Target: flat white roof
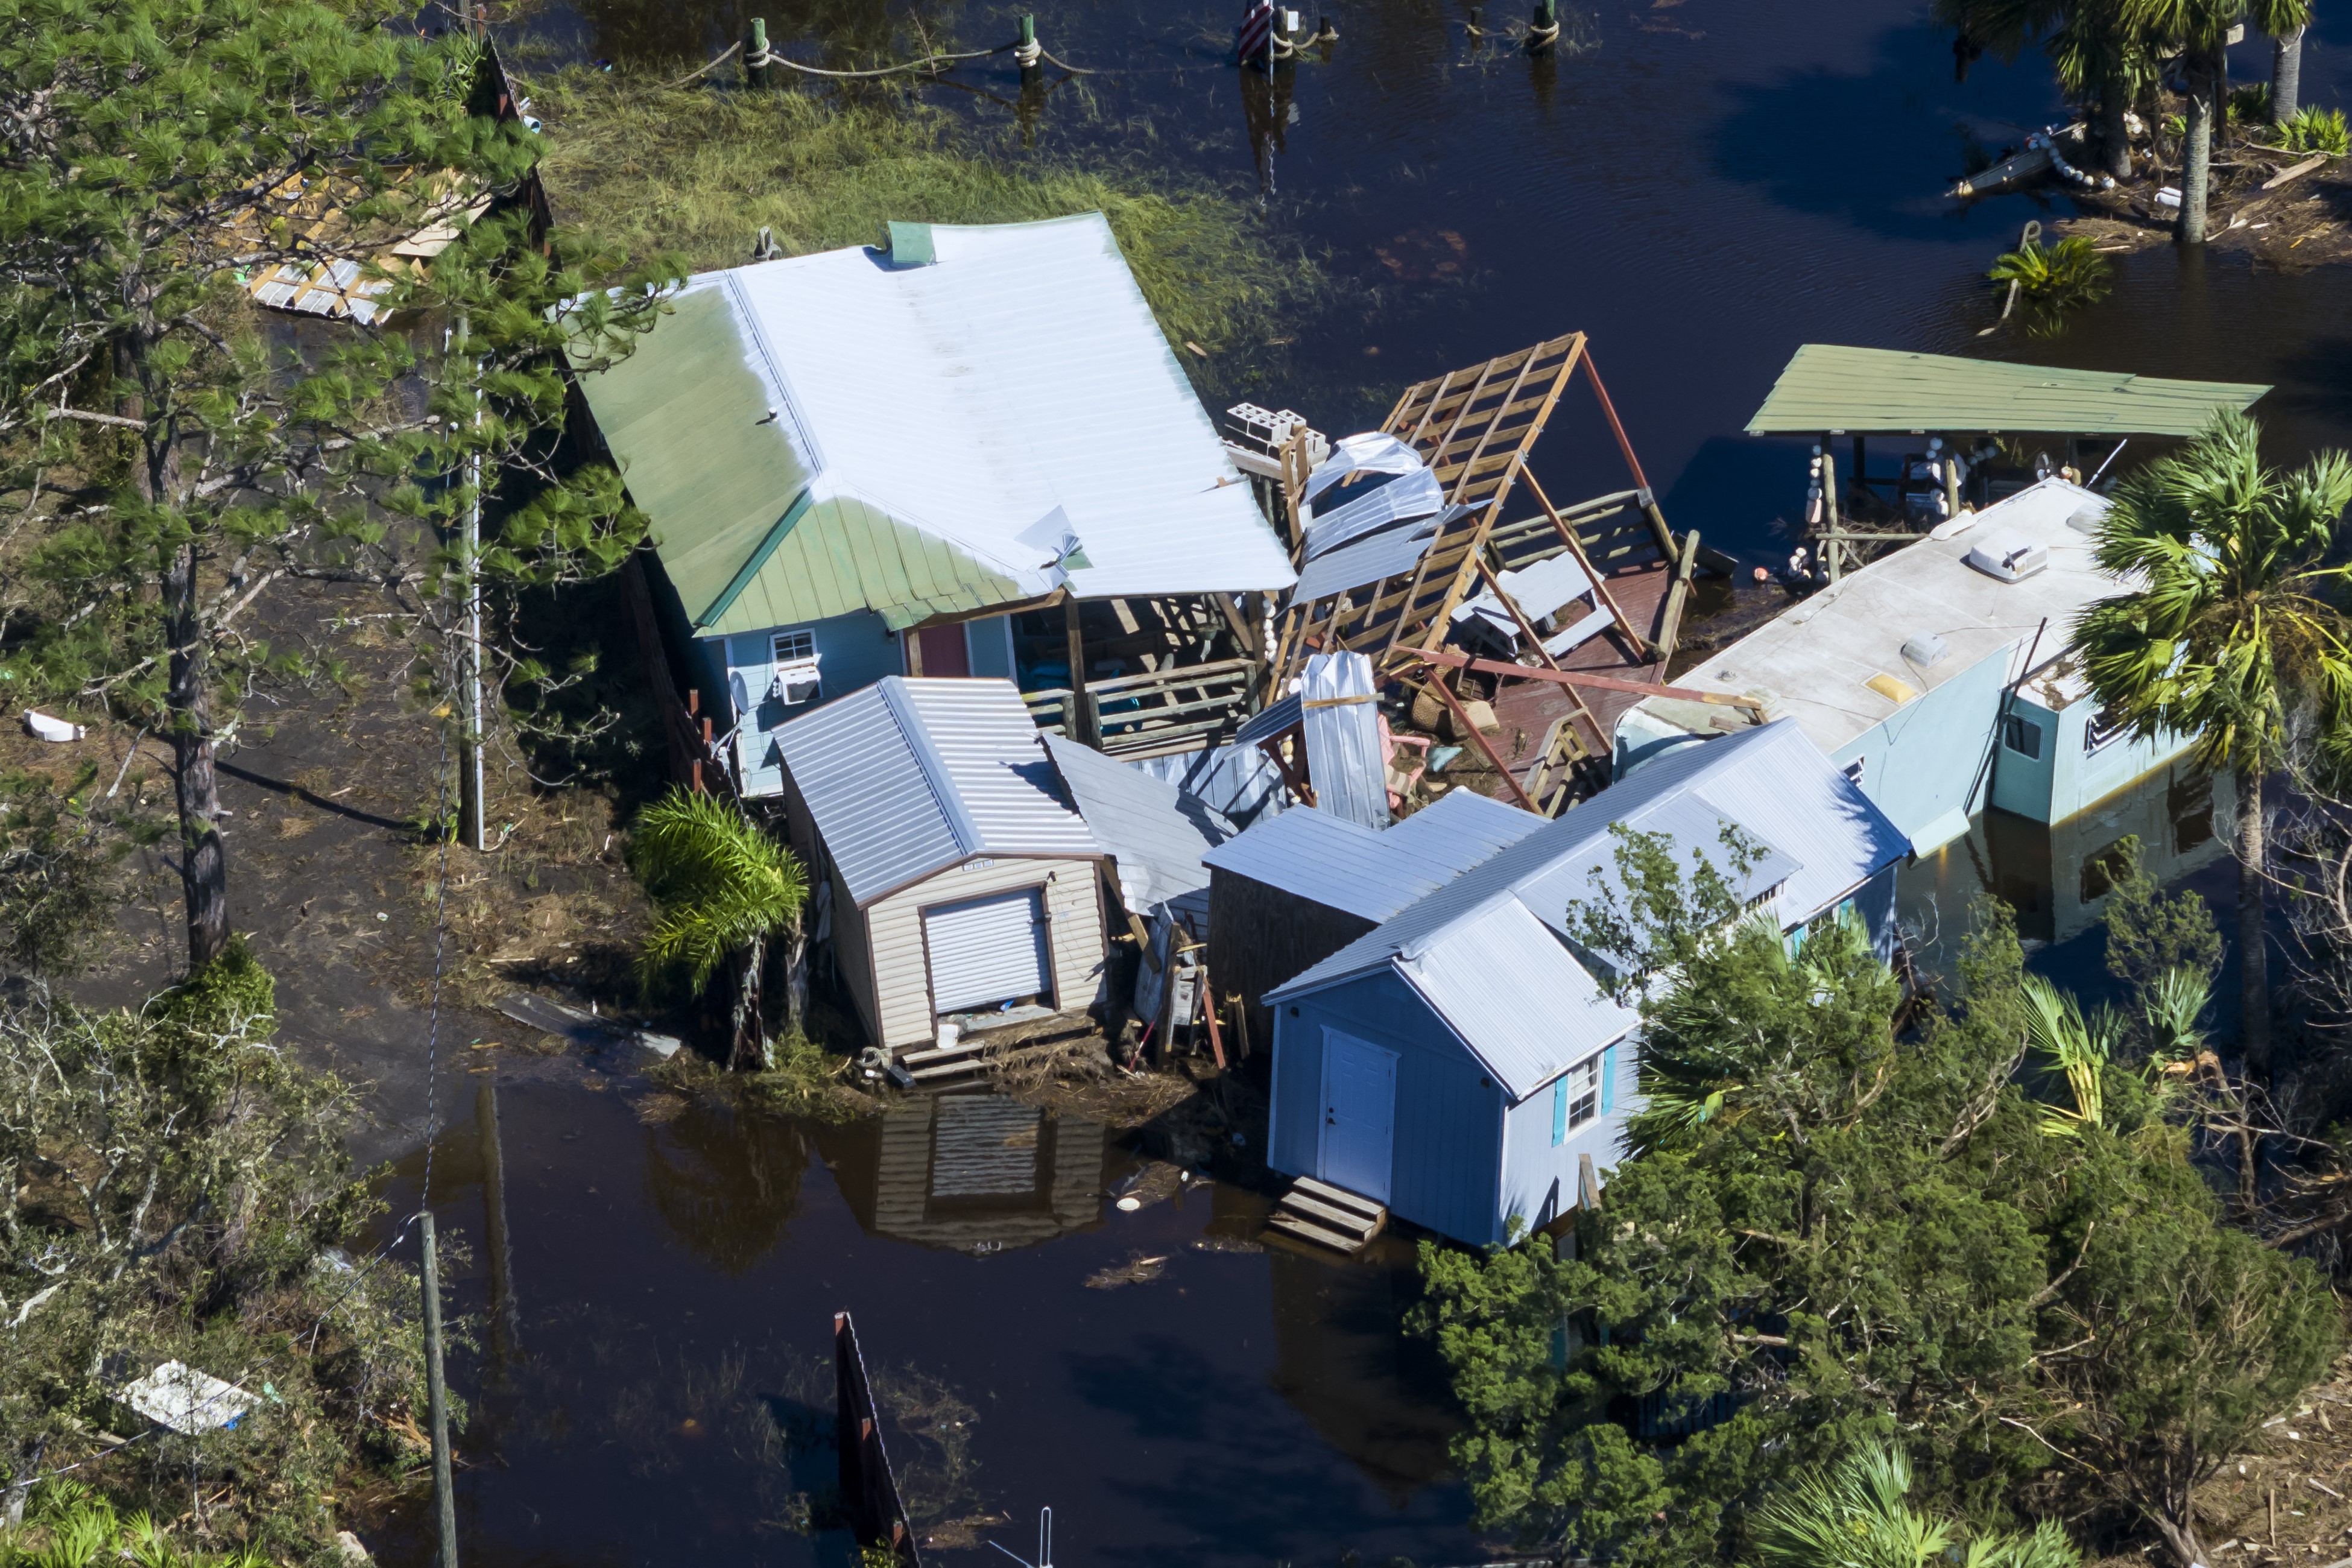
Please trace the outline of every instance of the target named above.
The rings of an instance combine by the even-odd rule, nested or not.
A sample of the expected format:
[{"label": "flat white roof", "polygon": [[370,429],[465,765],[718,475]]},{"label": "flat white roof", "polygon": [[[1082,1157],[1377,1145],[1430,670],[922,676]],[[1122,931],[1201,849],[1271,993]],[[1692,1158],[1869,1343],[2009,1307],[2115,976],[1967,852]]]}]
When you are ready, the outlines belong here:
[{"label": "flat white roof", "polygon": [[[1939,529],[1931,536],[1847,574],[1675,680],[1683,687],[1759,699],[1772,717],[1790,717],[1822,752],[1832,756],[1914,700],[1883,689],[1893,681],[1924,694],[2006,648],[2020,663],[2039,629],[2036,668],[2060,656],[2084,608],[2122,590],[2122,584],[2095,566],[2092,536],[2069,525],[2068,519],[2087,509],[2105,511],[2105,499],[2053,477]],[[2048,549],[2048,567],[2019,583],[2005,583],[1966,563],[1973,546],[2004,535]],[[1638,706],[1652,720],[1692,730],[1704,721],[1692,704],[1651,698]],[[1944,639],[1945,655],[1925,668],[1905,657],[1905,642],[1925,632]]]}]

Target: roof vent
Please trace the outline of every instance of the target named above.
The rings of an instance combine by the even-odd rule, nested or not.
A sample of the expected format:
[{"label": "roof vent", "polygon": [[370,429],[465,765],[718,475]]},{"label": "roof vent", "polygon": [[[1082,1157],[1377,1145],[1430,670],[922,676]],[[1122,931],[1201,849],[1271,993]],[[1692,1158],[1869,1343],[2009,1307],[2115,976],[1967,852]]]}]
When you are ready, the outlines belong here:
[{"label": "roof vent", "polygon": [[1930,668],[1947,655],[1948,647],[1946,638],[1935,633],[1923,631],[1914,635],[1902,645],[1901,651],[1903,658],[1916,668]]},{"label": "roof vent", "polygon": [[2066,524],[2070,529],[2086,535],[2095,535],[2105,515],[2105,508],[2086,506],[2077,510],[2067,518]]},{"label": "roof vent", "polygon": [[1990,536],[1974,546],[1966,555],[1967,563],[2004,583],[2017,583],[2045,570],[2048,564],[2048,547],[2042,542],[2010,532]]},{"label": "roof vent", "polygon": [[910,267],[934,264],[937,259],[931,225],[892,221],[887,225],[890,262],[895,267]]}]

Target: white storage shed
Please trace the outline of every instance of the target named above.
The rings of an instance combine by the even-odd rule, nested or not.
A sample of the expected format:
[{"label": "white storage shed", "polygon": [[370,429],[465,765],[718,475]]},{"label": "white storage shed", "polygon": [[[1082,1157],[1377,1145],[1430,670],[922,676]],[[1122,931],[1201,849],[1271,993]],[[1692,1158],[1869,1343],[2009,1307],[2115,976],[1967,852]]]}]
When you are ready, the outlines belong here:
[{"label": "white storage shed", "polygon": [[776,732],[790,837],[827,899],[835,963],[871,1040],[895,1052],[931,1043],[940,1019],[1030,1006],[1073,1013],[1094,1006],[1106,983],[1106,918],[1100,889],[1106,854],[1074,805],[1016,689],[1008,681],[892,677],[793,721]]}]

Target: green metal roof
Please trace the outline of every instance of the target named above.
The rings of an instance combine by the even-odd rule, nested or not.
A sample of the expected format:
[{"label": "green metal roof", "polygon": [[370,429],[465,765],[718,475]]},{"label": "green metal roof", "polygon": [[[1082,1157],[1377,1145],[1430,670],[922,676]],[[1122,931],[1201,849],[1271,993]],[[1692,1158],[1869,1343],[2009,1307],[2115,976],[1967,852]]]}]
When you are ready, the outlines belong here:
[{"label": "green metal roof", "polygon": [[974,611],[1026,597],[1018,584],[854,496],[809,502],[810,481],[746,356],[724,289],[706,289],[686,293],[625,360],[579,377],[583,392],[636,505],[650,517],[653,545],[698,633],[719,636],[866,611],[877,611],[895,630],[945,613]]},{"label": "green metal roof", "polygon": [[1893,432],[1930,433],[1961,432],[2191,437],[2200,433],[2217,410],[2244,410],[2270,389],[2268,385],[2164,379],[2121,373],[2036,367],[1931,354],[1808,343],[1800,347],[1747,428],[1749,435]]}]

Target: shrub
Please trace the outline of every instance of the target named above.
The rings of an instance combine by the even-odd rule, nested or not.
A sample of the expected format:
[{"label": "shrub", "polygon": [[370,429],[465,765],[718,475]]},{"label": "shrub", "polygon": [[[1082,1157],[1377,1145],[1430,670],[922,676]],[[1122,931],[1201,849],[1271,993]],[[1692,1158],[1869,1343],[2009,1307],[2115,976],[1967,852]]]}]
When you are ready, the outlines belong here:
[{"label": "shrub", "polygon": [[2352,131],[2348,131],[2346,115],[2341,110],[2323,110],[2306,106],[2281,128],[2282,144],[2292,151],[2341,155],[2352,151]]},{"label": "shrub", "polygon": [[1987,275],[1997,290],[2006,297],[2014,283],[2019,300],[2026,306],[2028,329],[2035,336],[2048,335],[2059,330],[2069,313],[2105,299],[2112,287],[2113,265],[2085,237],[2065,237],[2047,247],[2033,241],[2000,257]]}]

